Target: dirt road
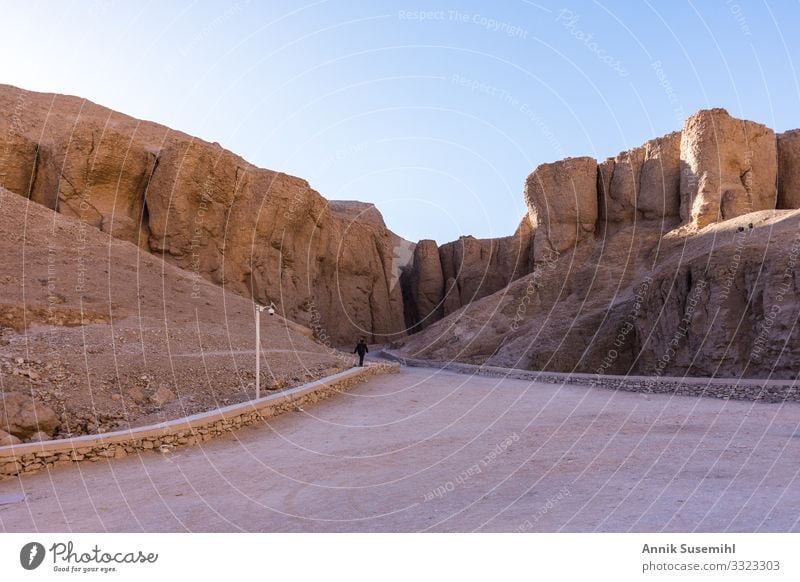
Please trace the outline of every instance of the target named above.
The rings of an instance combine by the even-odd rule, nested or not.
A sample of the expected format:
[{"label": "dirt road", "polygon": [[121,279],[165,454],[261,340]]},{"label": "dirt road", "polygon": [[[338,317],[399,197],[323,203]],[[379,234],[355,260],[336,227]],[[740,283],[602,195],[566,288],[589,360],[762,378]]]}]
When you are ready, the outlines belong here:
[{"label": "dirt road", "polygon": [[432,370],[404,368],[401,373],[380,377],[308,409],[274,418],[269,424],[246,429],[208,443],[166,454],[156,452],[114,461],[83,464],[0,482],[0,531],[711,531],[800,531],[800,406],[637,394],[462,375]]}]

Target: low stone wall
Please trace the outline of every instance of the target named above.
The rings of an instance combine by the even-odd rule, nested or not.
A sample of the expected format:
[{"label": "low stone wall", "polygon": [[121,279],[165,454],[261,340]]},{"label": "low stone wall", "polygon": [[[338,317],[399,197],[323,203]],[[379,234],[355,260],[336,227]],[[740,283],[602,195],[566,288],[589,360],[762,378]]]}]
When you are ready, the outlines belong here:
[{"label": "low stone wall", "polygon": [[653,393],[711,397],[723,399],[774,402],[800,402],[800,383],[794,380],[732,379],[688,377],[684,378],[651,376],[630,376],[571,373],[541,372],[499,367],[474,365],[456,362],[446,362],[408,358],[385,350],[382,355],[406,366],[434,368],[460,373],[502,378],[508,378],[548,383],[595,386],[609,389],[643,393]]},{"label": "low stone wall", "polygon": [[159,424],[98,435],[90,435],[67,439],[22,444],[0,447],[0,479],[47,468],[60,466],[82,461],[95,461],[114,458],[122,458],[132,453],[157,449],[164,450],[201,443],[244,426],[255,424],[282,413],[315,403],[380,374],[399,371],[399,364],[379,363],[349,370],[270,396]]}]

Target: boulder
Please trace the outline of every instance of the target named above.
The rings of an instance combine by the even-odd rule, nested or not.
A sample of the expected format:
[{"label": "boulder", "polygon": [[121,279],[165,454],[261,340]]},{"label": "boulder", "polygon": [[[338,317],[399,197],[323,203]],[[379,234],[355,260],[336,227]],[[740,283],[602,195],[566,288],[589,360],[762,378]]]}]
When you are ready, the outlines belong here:
[{"label": "boulder", "polygon": [[8,446],[22,443],[20,439],[9,433],[3,430],[0,430],[0,446]]},{"label": "boulder", "polygon": [[133,402],[137,404],[141,404],[145,402],[146,396],[143,390],[138,386],[134,385],[127,390],[127,395],[122,397],[129,399]]},{"label": "boulder", "polygon": [[686,120],[681,136],[680,156],[682,165],[680,214],[683,222],[701,229],[714,222],[725,220],[756,211],[774,209],[776,205],[777,146],[775,133],[764,125],[731,117],[723,108],[698,111]]},{"label": "boulder", "polygon": [[526,180],[524,195],[535,231],[534,246],[534,259],[537,263],[554,252],[563,253],[593,235],[598,217],[598,207],[597,192],[598,170],[596,161],[591,157],[568,158],[552,163],[540,165]]},{"label": "boulder", "polygon": [[778,188],[778,197],[777,208],[782,209],[795,209],[800,208],[800,130],[796,129],[782,133],[777,135],[778,167],[778,174],[777,178]]},{"label": "boulder", "polygon": [[165,385],[161,385],[157,391],[150,397],[151,401],[157,406],[162,407],[167,404],[176,400],[176,394]]},{"label": "boulder", "polygon": [[36,402],[32,397],[18,392],[2,392],[0,396],[0,429],[1,429],[23,440],[40,431],[52,436],[60,424],[58,417],[54,411],[48,407]]},{"label": "boulder", "polygon": [[42,431],[37,431],[30,436],[26,441],[31,443],[38,442],[43,442],[51,440],[51,436],[46,433]]}]

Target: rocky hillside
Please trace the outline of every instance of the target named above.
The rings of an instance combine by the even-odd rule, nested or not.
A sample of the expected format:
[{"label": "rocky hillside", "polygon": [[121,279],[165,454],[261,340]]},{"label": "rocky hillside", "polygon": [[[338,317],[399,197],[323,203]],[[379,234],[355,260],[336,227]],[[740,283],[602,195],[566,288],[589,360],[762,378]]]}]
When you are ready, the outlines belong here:
[{"label": "rocky hillside", "polygon": [[[532,228],[533,270],[495,293],[468,304],[400,344],[407,355],[543,370],[713,376],[796,377],[800,336],[797,320],[800,313],[798,263],[800,253],[800,161],[800,133],[796,130],[777,135],[764,125],[732,118],[722,109],[700,111],[687,120],[681,132],[670,134],[600,163],[591,158],[572,158],[540,166],[527,179],[524,192]],[[440,303],[424,309],[443,314],[446,294]]]},{"label": "rocky hillside", "polygon": [[348,343],[360,334],[372,341],[382,341],[404,332],[403,302],[398,273],[411,245],[390,232],[374,207],[329,203],[304,180],[255,166],[225,149],[155,123],[138,120],[80,98],[31,92],[0,84],[0,186],[69,217],[74,217],[240,295],[262,302],[274,301],[285,316],[310,327],[335,343]]},{"label": "rocky hillside", "polygon": [[[254,309],[251,301],[202,279],[134,246],[0,188],[0,343],[0,446],[24,440],[94,433],[182,416],[254,398]],[[296,385],[352,366],[353,358],[313,339],[311,331],[282,317],[262,315],[262,388],[270,391]]]}]

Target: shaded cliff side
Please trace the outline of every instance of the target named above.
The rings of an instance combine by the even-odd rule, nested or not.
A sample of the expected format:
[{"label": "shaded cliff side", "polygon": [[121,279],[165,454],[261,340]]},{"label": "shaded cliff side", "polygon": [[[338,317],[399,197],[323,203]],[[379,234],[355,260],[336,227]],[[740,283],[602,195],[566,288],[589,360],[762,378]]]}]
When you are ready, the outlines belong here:
[{"label": "shaded cliff side", "polygon": [[439,247],[434,240],[424,240],[417,243],[412,259],[404,270],[402,280],[406,319],[409,333],[414,333],[449,315],[465,305],[502,289],[518,278],[530,272],[533,268],[532,243],[532,229],[529,219],[525,216],[513,236],[490,239],[477,239],[471,236],[465,236]]}]

